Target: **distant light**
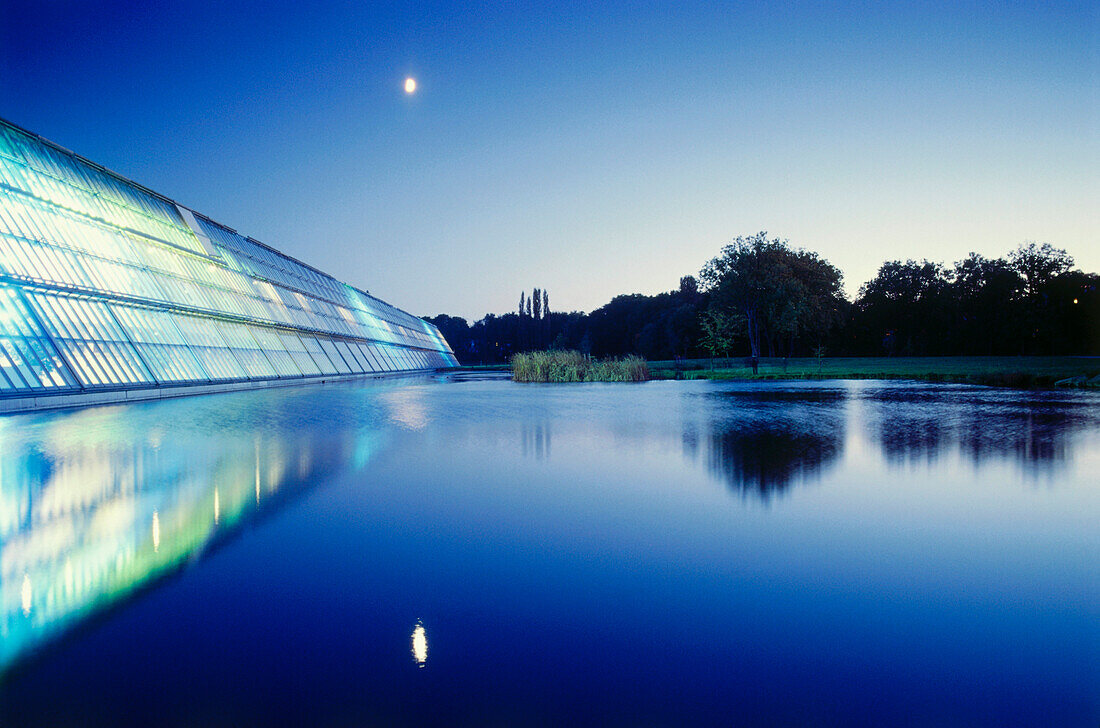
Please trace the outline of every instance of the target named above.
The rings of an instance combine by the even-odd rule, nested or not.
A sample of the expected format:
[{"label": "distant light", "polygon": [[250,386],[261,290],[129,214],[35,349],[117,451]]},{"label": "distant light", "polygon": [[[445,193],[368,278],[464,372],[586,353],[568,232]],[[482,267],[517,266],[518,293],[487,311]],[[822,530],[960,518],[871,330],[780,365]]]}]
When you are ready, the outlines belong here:
[{"label": "distant light", "polygon": [[1078,299],[1076,298],[1073,299],[1073,304],[1078,304]]},{"label": "distant light", "polygon": [[159,516],[157,511],[154,511],[152,518],[152,534],[154,549],[155,553],[159,551],[160,535],[160,531]]},{"label": "distant light", "polygon": [[260,500],[261,474],[260,476],[259,448],[260,445],[258,437],[255,441],[255,493],[256,503],[259,504]]},{"label": "distant light", "polygon": [[407,94],[413,94],[416,90],[417,86],[417,82],[415,78],[411,77],[406,77],[404,84],[404,89]]},{"label": "distant light", "polygon": [[424,667],[426,663],[428,647],[426,636],[426,632],[422,624],[417,623],[412,636],[412,653],[419,667]]},{"label": "distant light", "polygon": [[28,574],[24,574],[21,590],[21,604],[23,613],[25,616],[29,616],[32,606],[32,588],[30,579]]}]

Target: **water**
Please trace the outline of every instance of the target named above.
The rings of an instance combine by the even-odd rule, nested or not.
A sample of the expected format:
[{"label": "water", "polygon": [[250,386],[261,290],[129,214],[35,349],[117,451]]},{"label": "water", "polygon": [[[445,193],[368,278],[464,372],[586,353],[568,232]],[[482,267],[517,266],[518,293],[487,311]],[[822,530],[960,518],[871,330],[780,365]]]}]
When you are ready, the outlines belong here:
[{"label": "water", "polygon": [[447,724],[452,725],[1097,725],[1100,714],[1100,396],[1078,392],[1027,393],[960,386],[867,382],[765,383],[654,382],[641,385],[517,385],[503,380],[427,378],[243,393],[0,419],[0,723],[7,725]]}]

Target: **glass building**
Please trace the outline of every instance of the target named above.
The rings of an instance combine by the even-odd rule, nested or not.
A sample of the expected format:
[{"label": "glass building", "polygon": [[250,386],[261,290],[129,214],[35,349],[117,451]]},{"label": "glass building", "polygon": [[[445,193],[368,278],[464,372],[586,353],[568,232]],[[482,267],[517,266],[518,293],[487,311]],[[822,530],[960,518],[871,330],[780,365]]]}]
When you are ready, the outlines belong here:
[{"label": "glass building", "polygon": [[0,119],[0,411],[76,405],[85,402],[144,398],[398,372],[422,371],[457,365],[452,351],[435,326],[134,183],[33,134]]}]

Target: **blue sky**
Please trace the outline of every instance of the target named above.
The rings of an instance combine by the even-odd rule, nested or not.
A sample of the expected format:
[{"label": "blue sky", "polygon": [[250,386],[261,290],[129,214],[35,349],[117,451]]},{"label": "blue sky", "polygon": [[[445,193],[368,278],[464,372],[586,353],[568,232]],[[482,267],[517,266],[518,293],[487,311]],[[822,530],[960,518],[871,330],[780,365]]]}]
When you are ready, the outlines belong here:
[{"label": "blue sky", "polygon": [[[842,269],[851,293],[888,258],[954,260],[972,250],[997,256],[1030,239],[1068,248],[1085,270],[1100,271],[1100,13],[1097,4],[888,3],[555,5],[504,3],[468,7],[424,4],[167,2],[148,6],[56,0],[22,3],[0,0],[0,115],[221,221],[419,314],[446,312],[473,318],[514,308],[521,288],[545,287],[554,309],[591,310],[618,293],[669,291],[735,236],[765,230],[818,252]],[[417,77],[420,89],[410,98],[400,88],[407,74]]]}]

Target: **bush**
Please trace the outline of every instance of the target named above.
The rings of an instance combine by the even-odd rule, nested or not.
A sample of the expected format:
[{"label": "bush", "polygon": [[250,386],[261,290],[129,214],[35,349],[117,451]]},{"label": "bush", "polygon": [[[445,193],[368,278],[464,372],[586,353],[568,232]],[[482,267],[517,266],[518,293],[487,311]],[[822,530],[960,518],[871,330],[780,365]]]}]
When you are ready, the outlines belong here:
[{"label": "bush", "polygon": [[513,380],[519,382],[589,382],[604,381],[627,382],[648,381],[650,375],[646,360],[637,356],[629,356],[619,359],[593,360],[575,351],[538,351],[513,355],[511,361]]}]

